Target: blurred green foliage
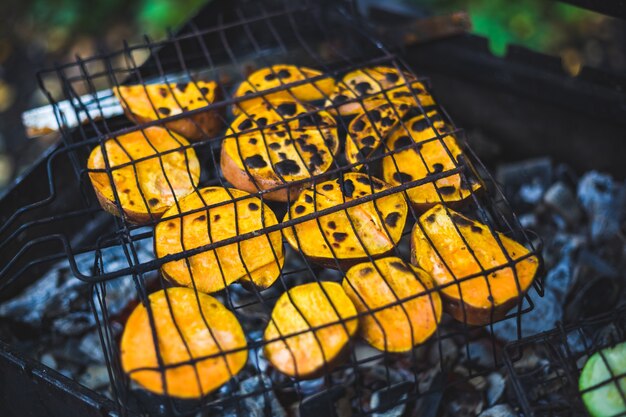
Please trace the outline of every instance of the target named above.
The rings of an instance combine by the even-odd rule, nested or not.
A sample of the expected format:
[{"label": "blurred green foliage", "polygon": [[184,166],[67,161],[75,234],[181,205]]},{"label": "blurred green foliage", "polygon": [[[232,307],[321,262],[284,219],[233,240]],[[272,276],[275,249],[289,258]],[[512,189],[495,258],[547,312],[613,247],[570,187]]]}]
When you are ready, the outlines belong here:
[{"label": "blurred green foliage", "polygon": [[519,44],[538,51],[551,52],[563,42],[568,32],[577,32],[580,25],[594,15],[588,11],[555,1],[531,0],[411,0],[415,3],[428,6],[437,11],[442,12],[463,9],[468,11],[472,21],[474,33],[487,37],[490,42],[490,47],[495,54],[504,55],[507,44]]}]

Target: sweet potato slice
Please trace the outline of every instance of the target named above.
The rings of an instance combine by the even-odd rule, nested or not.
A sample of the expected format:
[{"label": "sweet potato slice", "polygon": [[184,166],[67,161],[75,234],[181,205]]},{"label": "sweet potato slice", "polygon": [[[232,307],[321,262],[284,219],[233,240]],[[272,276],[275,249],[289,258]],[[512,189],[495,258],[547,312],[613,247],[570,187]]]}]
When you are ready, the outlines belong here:
[{"label": "sweet potato slice", "polygon": [[[386,182],[395,186],[408,182],[426,178],[430,175],[454,169],[460,166],[459,158],[462,152],[456,140],[453,136],[446,133],[449,129],[435,110],[426,114],[435,127],[431,127],[424,115],[416,116],[405,123],[406,128],[400,127],[391,134],[387,142],[390,152],[404,148],[407,149],[384,157],[383,162],[383,177]],[[443,202],[450,204],[460,202],[482,187],[478,182],[472,182],[471,177],[466,181],[462,181],[461,174],[452,174],[441,179],[408,189],[407,193],[412,203],[420,210],[429,208],[436,203]],[[435,130],[444,137],[439,141]]]},{"label": "sweet potato slice", "polygon": [[[247,345],[244,333],[236,317],[213,297],[185,288],[172,288],[158,291],[149,296],[149,300],[154,326],[152,327],[148,310],[143,304],[138,305],[127,320],[121,341],[121,360],[123,369],[133,380],[147,390],[157,394],[189,399],[201,397],[217,389],[228,381],[242,369],[247,360]],[[165,366],[172,366],[166,370],[159,369],[153,334],[153,328],[156,335],[159,352]],[[199,359],[211,355],[216,355],[205,359]],[[165,384],[163,384],[163,373],[165,373]]]},{"label": "sweet potato slice", "polygon": [[[348,266],[368,259],[368,255],[378,257],[390,252],[401,237],[407,215],[408,208],[405,200],[400,193],[387,196],[300,223],[284,229],[284,234],[290,245],[299,250],[314,261],[331,268],[337,268],[336,259],[341,266]],[[286,215],[285,220],[294,219],[372,194],[390,188],[382,180],[359,173],[346,173],[343,178],[319,183],[313,188],[303,190]]]},{"label": "sweet potato slice", "polygon": [[280,296],[272,312],[270,321],[264,333],[264,339],[267,343],[264,349],[265,355],[275,368],[285,374],[301,379],[314,378],[331,370],[337,363],[357,328],[356,309],[340,285],[332,282],[315,282],[296,286]]},{"label": "sweet potato slice", "polygon": [[[237,115],[250,110],[267,100],[272,101],[277,98],[286,98],[291,100],[312,101],[321,100],[329,96],[334,89],[335,81],[331,76],[322,77],[323,73],[315,69],[282,64],[259,69],[251,74],[245,81],[240,84],[235,93],[234,97],[243,97],[249,94],[277,88],[281,90],[252,99],[242,101],[233,105],[233,114]],[[294,86],[287,85],[300,82],[309,80],[311,81]],[[321,77],[312,82],[313,77]]]},{"label": "sweet potato slice", "polygon": [[[442,289],[446,311],[459,321],[474,325],[482,325],[503,318],[512,307],[517,304],[534,279],[539,263],[537,257],[529,256],[529,250],[520,244],[500,233],[496,233],[505,251],[500,248],[496,238],[487,226],[446,208],[440,204],[435,206],[421,216],[412,233],[412,262],[428,272]],[[515,262],[514,269],[507,265],[507,255]],[[482,270],[489,271],[486,275]]]},{"label": "sweet potato slice", "polygon": [[[404,100],[408,105],[415,105],[415,95],[423,107],[431,106],[435,103],[420,81],[415,81],[415,77],[411,74],[405,72],[401,73],[394,68],[381,66],[372,68],[356,70],[345,75],[342,80],[338,82],[333,93],[324,105],[330,109],[332,105],[338,106],[336,111],[341,115],[345,116],[358,114],[364,111],[364,106],[368,109],[390,101]],[[412,91],[408,90],[407,83],[412,86]],[[354,99],[363,98],[363,103]]]},{"label": "sweet potato slice", "polygon": [[[272,189],[282,184],[305,179],[326,172],[331,166],[339,146],[336,123],[330,114],[326,113],[319,117],[323,124],[319,128],[316,124],[303,123],[299,120],[288,122],[289,128],[282,124],[277,125],[273,128],[254,131],[245,131],[234,136],[228,137],[222,142],[221,165],[223,176],[237,188],[251,192]],[[251,119],[263,123],[280,121],[280,117],[290,118],[310,109],[292,101],[278,100],[273,103],[277,107],[269,110],[263,105],[252,109],[251,118],[239,117],[233,124],[230,131],[235,132],[247,126]],[[295,199],[306,183],[302,183],[290,187],[286,187],[267,194],[265,198],[278,201],[287,201]]]},{"label": "sweet potato slice", "polygon": [[[181,149],[190,144],[182,137],[161,127],[151,127],[109,139],[103,144],[113,179],[113,186],[107,173],[102,146],[98,146],[93,149],[88,160],[88,169],[97,171],[89,171],[89,177],[97,197],[103,209],[114,215],[127,218],[131,223],[148,223],[153,218],[158,219],[175,202],[175,198],[179,200],[193,191],[198,182],[200,174],[200,165],[193,148]],[[123,213],[119,213],[115,200],[114,188],[117,194]]]},{"label": "sweet potato slice", "polygon": [[442,309],[441,298],[437,292],[428,292],[433,286],[432,279],[428,273],[412,265],[405,264],[399,257],[389,257],[352,266],[343,281],[342,286],[354,304],[358,312],[367,314],[360,317],[359,326],[361,336],[371,345],[379,350],[393,352],[405,352],[427,340],[436,330],[441,319]]},{"label": "sweet potato slice", "polygon": [[[284,132],[296,130],[320,130],[331,129],[336,131],[337,123],[335,119],[329,112],[322,110],[318,110],[311,106],[286,98],[277,98],[271,102],[264,102],[255,106],[250,108],[245,114],[240,114],[231,124],[225,136],[234,136],[238,134],[250,132],[260,134],[260,132],[266,134],[284,131]],[[333,132],[335,136],[337,132]]]},{"label": "sweet potato slice", "polygon": [[[196,81],[180,83],[120,86],[112,89],[119,100],[129,119],[137,123],[143,123],[168,117],[207,106],[217,101],[218,97],[217,86],[215,82]],[[166,123],[166,127],[184,136],[190,140],[198,140],[205,136],[211,137],[217,134],[222,125],[222,119],[216,109],[212,109],[194,115],[188,118],[177,119]]]},{"label": "sweet potato slice", "polygon": [[[363,161],[372,155],[386,137],[397,125],[411,107],[407,104],[403,102],[393,103],[386,103],[358,114],[350,123],[348,129],[348,135],[346,139],[345,153],[347,161],[352,164]],[[361,169],[363,165],[357,165],[354,169]]]},{"label": "sweet potato slice", "polygon": [[[262,203],[260,199],[240,190],[207,186],[179,201],[180,209],[175,205],[165,213],[164,217],[155,228],[155,253],[158,258],[196,248],[243,234],[259,230],[277,224],[276,216],[271,209]],[[199,291],[210,293],[220,290],[238,280],[253,284],[262,289],[271,286],[279,275],[284,261],[281,234],[277,231],[220,247],[175,261],[165,263],[162,267],[162,274],[170,280],[184,286],[191,287],[195,286]],[[246,196],[250,197],[237,202],[216,206],[217,204]],[[167,219],[182,212],[182,223],[180,217]],[[201,208],[207,209],[193,213],[188,212]],[[181,226],[183,235],[181,245]]]}]

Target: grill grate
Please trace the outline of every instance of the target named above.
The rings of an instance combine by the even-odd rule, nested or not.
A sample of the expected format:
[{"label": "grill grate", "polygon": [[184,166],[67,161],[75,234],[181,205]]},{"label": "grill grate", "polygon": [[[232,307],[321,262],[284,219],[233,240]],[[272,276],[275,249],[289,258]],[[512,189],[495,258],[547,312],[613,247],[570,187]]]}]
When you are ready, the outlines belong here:
[{"label": "grill grate", "polygon": [[[609,313],[582,321],[576,325],[564,326],[542,334],[509,344],[505,350],[505,361],[521,408],[526,416],[589,416],[580,394],[592,393],[610,384],[616,385],[618,394],[626,403],[626,395],[617,382],[626,375],[617,373],[611,365],[606,366],[612,376],[604,382],[579,391],[579,377],[586,362],[595,353],[626,340],[626,311],[623,306]],[[604,364],[608,364],[605,354],[600,353],[600,357]],[[623,413],[614,414],[620,417]]]},{"label": "grill grate", "polygon": [[[508,261],[497,269],[511,268],[520,289],[516,265],[532,255],[540,258],[537,238],[521,227],[501,192],[472,150],[462,141],[463,131],[456,128],[444,109],[436,107],[463,146],[464,157],[451,169],[367,195],[312,214],[158,259],[139,260],[140,249],[152,245],[156,218],[140,226],[124,218],[104,216],[90,184],[86,162],[91,150],[108,139],[211,110],[226,114],[225,110],[242,99],[233,97],[232,88],[249,74],[252,68],[284,63],[315,67],[337,79],[353,69],[381,65],[401,70],[428,85],[428,80],[415,76],[403,61],[381,44],[343,4],[329,6],[306,2],[269,7],[260,2],[236,10],[233,16],[218,19],[218,25],[207,30],[192,26],[190,31],[156,43],[146,37],[145,42],[111,54],[77,60],[40,74],[40,85],[56,109],[64,143],[48,157],[49,197],[19,209],[0,229],[0,249],[11,257],[0,273],[0,290],[18,282],[24,270],[18,261],[32,250],[41,254],[26,267],[67,258],[73,275],[91,286],[93,295],[91,300],[109,370],[112,394],[123,414],[138,411],[184,415],[205,411],[223,411],[231,408],[242,415],[245,401],[260,397],[259,406],[264,414],[273,414],[271,391],[279,394],[298,406],[302,415],[315,415],[320,400],[332,403],[338,397],[337,390],[349,390],[353,415],[376,414],[443,389],[438,385],[430,389],[419,389],[417,383],[424,368],[418,348],[402,355],[379,351],[364,355],[359,343],[353,344],[345,362],[314,383],[285,377],[269,369],[264,361],[262,332],[278,297],[287,289],[304,282],[338,281],[348,270],[334,257],[334,269],[322,268],[297,251],[286,249],[285,264],[275,285],[269,290],[246,292],[236,283],[216,295],[243,323],[250,354],[246,368],[217,392],[199,400],[176,400],[168,396],[158,397],[136,387],[122,371],[119,355],[119,336],[113,323],[125,323],[125,315],[111,316],[106,301],[107,288],[115,279],[133,280],[139,302],[146,306],[149,293],[170,286],[157,271],[164,264],[292,226],[330,214],[401,192],[408,202],[407,189],[458,174],[467,183],[481,183],[484,193],[472,193],[462,212],[486,224],[502,250],[502,243],[495,230],[517,240],[531,251],[527,256],[514,260],[503,249]],[[123,117],[106,118],[113,105],[111,89],[124,84],[190,82],[218,80],[222,99],[198,109],[135,126]],[[450,371],[450,364],[444,361],[443,346],[445,339],[459,341],[471,362],[470,341],[487,335],[492,345],[492,366],[469,370],[468,379],[500,367],[492,318],[487,326],[471,326],[466,323],[445,322],[423,348],[438,351],[440,372]],[[218,170],[220,142],[227,136],[223,133],[175,148],[174,152],[193,147],[201,161],[200,187],[229,185]],[[373,387],[361,370],[375,364],[383,370],[381,378],[390,399],[373,406],[364,400]],[[317,184],[331,177],[341,179],[356,166],[337,156],[328,172],[295,182]],[[96,239],[76,239],[63,230],[69,222],[104,226]],[[407,260],[409,231],[421,213],[410,204],[407,225],[392,254]],[[533,308],[532,296],[526,294],[523,301],[504,318],[516,323],[520,334],[521,316]],[[381,158],[398,153],[383,144],[383,151],[361,162],[370,181]],[[278,219],[290,212],[292,203],[267,202],[268,189],[251,193],[276,212]],[[112,267],[103,261],[103,251],[117,247],[125,253],[126,265]],[[93,268],[81,269],[75,258],[86,253],[94,253]],[[62,183],[55,174],[61,165],[70,165],[74,176]],[[54,93],[72,101],[72,115],[63,114]],[[455,277],[457,282],[480,279],[495,271],[481,268],[481,273]],[[71,204],[58,204],[58,196],[70,188],[76,195]],[[394,306],[458,283],[452,283],[397,301]],[[69,117],[87,120],[76,129],[64,128]],[[404,371],[405,381],[394,380],[390,372],[395,368]],[[540,273],[532,284],[537,294],[543,294]],[[35,237],[23,243],[20,238],[21,232],[34,230]],[[455,162],[440,133],[428,141],[439,141]],[[340,133],[348,130],[347,120],[337,117]],[[257,378],[256,389],[246,390],[245,385],[249,378]],[[432,127],[434,121],[420,104],[419,111]],[[124,165],[111,169],[107,161],[106,172],[111,183],[113,172]],[[211,208],[243,200],[246,196],[215,204]],[[476,260],[475,252],[455,226],[457,232]],[[274,90],[253,93],[245,99],[261,97]],[[275,91],[286,91],[297,83],[281,85]],[[208,357],[198,357],[177,366],[196,363]],[[403,149],[414,149],[424,159],[416,142]],[[141,56],[151,56],[144,65],[137,64]],[[283,183],[270,191],[288,188],[292,184]],[[223,356],[233,351],[223,351],[210,357]],[[115,197],[117,209],[122,212],[119,197]],[[233,119],[222,116],[225,126]],[[184,214],[207,211],[204,207]],[[367,257],[371,262],[375,257],[368,251]],[[387,101],[389,89],[382,89]],[[357,227],[349,216],[351,229]],[[159,366],[160,373],[170,366]],[[159,363],[164,363],[157,348]],[[400,117],[402,129],[408,129]],[[140,160],[128,163],[134,167]]]}]

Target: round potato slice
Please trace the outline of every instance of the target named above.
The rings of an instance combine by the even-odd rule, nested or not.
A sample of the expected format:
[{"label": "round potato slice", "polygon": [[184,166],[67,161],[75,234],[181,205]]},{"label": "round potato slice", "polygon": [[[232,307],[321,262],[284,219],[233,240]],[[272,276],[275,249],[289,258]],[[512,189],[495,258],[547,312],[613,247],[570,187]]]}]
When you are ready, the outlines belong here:
[{"label": "round potato slice", "polygon": [[[331,167],[339,146],[336,123],[333,117],[322,111],[260,130],[248,131],[252,126],[264,126],[297,116],[312,109],[290,100],[276,100],[270,105],[263,105],[253,108],[249,116],[243,115],[237,118],[228,131],[234,136],[227,137],[222,143],[221,166],[224,177],[237,188],[251,192],[274,189],[280,185],[308,178],[324,173]],[[265,197],[277,201],[289,201],[295,199],[299,193],[307,184],[303,182],[268,193]]]},{"label": "round potato slice", "polygon": [[[233,105],[233,114],[237,115],[259,105],[266,100],[272,101],[277,98],[297,99],[303,101],[312,101],[321,100],[329,96],[334,89],[335,81],[332,77],[322,77],[323,73],[315,69],[290,65],[274,65],[269,67],[261,68],[250,75],[245,81],[240,84],[235,93],[234,97],[243,97],[250,94],[276,88],[281,89],[273,93],[269,93],[264,96],[242,101]],[[294,86],[288,85],[301,82],[306,80],[310,81]],[[320,77],[314,81],[310,79]]]},{"label": "round potato slice", "polygon": [[[112,186],[107,173],[105,159],[100,145],[93,149],[88,160],[89,177],[102,208],[113,215],[123,217],[134,223],[148,223],[152,218],[157,219],[174,203],[193,191],[198,182],[200,174],[200,165],[193,148],[181,149],[190,144],[184,138],[163,128],[151,127],[109,139],[103,143],[113,181]],[[116,191],[123,214],[119,212],[116,203],[114,190]]]},{"label": "round potato slice", "polygon": [[[400,72],[395,68],[381,66],[372,68],[356,70],[345,75],[342,80],[338,82],[330,98],[326,101],[325,106],[330,109],[333,104],[337,112],[343,116],[354,115],[364,111],[364,107],[367,109],[379,106],[381,104],[404,99],[407,104],[415,106],[415,95],[424,108],[433,105],[434,101],[421,82],[415,81],[415,77],[411,74],[406,72]],[[360,96],[364,99],[363,103],[357,100]],[[411,90],[406,86],[409,82],[411,86]]]},{"label": "round potato slice", "polygon": [[[408,211],[407,204],[401,193],[396,193],[309,220],[284,229],[284,234],[289,244],[316,262],[332,268],[348,266],[368,259],[368,254],[373,257],[380,257],[391,251],[401,237]],[[361,173],[346,173],[343,178],[319,183],[314,188],[303,190],[298,198],[292,205],[284,220],[294,219],[339,205],[389,188],[387,184],[376,178]]]},{"label": "round potato slice", "polygon": [[264,338],[267,343],[264,349],[265,355],[275,368],[285,374],[302,379],[314,378],[325,372],[329,372],[335,366],[357,329],[356,309],[340,285],[332,282],[315,282],[294,287],[279,298],[272,312],[270,321],[265,331]]},{"label": "round potato slice", "polygon": [[[235,236],[259,230],[277,224],[275,213],[259,199],[239,190],[216,187],[208,187],[199,190],[183,199],[179,202],[180,209],[175,205],[165,213],[164,218],[155,228],[155,253],[158,258],[222,241]],[[189,287],[195,286],[199,291],[210,293],[221,290],[239,279],[245,284],[253,284],[262,289],[271,286],[279,275],[284,262],[281,232],[277,231],[220,247],[178,260],[165,263],[161,269],[164,276],[174,282]],[[250,196],[237,202],[216,206],[217,204],[245,196]],[[183,212],[182,218],[167,218]],[[193,213],[188,213],[198,209],[204,209]]]},{"label": "round potato slice", "polygon": [[[172,116],[188,111],[208,106],[218,100],[217,84],[213,82],[196,81],[198,82],[188,82],[165,84],[134,85],[115,87],[113,91],[124,109],[129,119],[137,123],[143,123]],[[190,140],[196,140],[206,137],[214,136],[222,126],[222,120],[217,109],[201,112],[190,117],[175,120],[165,123],[166,127],[184,136]]]},{"label": "round potato slice", "polygon": [[[430,175],[454,169],[460,166],[459,158],[462,152],[455,138],[447,134],[448,128],[435,110],[426,114],[436,129],[432,128],[426,118],[422,115],[414,117],[405,123],[406,128],[399,128],[390,135],[387,143],[390,151],[406,148],[407,149],[383,158],[383,177],[386,182],[395,186],[408,182],[426,178]],[[412,203],[420,210],[426,209],[437,203],[459,203],[482,187],[478,182],[462,181],[461,174],[452,174],[438,180],[408,189],[407,193]],[[435,129],[444,139],[438,140]]]},{"label": "round potato slice", "polygon": [[[450,283],[442,289],[446,311],[459,321],[474,325],[484,325],[503,318],[510,309],[517,304],[532,283],[538,269],[539,261],[536,256],[529,256],[529,250],[520,244],[500,233],[496,233],[505,251],[503,251],[488,226],[470,219],[442,205],[438,204],[422,215],[412,231],[412,262],[428,272],[440,287]],[[507,263],[506,254],[515,262],[515,271]],[[490,271],[484,275],[483,270]]]},{"label": "round potato slice", "polygon": [[442,309],[441,299],[437,292],[426,293],[433,287],[432,279],[428,273],[411,265],[406,264],[398,257],[387,257],[371,262],[362,263],[354,266],[348,271],[342,285],[359,313],[369,313],[360,317],[359,326],[362,337],[371,345],[379,350],[393,352],[405,352],[427,340],[436,330],[441,319]]},{"label": "round potato slice", "polygon": [[[143,305],[138,305],[127,320],[121,341],[121,360],[123,369],[133,380],[147,390],[158,394],[181,398],[199,398],[217,389],[228,381],[242,369],[247,360],[247,343],[242,329],[235,316],[213,297],[185,288],[172,288],[158,291],[148,296],[153,322],[151,324],[149,310]],[[165,384],[163,384],[163,372],[159,368],[153,335],[153,331],[156,335],[159,352],[164,366],[172,366],[165,371]],[[216,355],[205,359],[200,359],[211,355]]]}]

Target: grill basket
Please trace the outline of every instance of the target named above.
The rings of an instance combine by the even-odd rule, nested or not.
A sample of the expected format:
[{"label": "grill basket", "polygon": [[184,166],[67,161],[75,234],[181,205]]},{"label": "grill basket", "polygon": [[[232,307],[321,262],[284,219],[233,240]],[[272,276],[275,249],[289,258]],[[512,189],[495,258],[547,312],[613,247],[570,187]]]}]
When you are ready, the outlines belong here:
[{"label": "grill basket", "polygon": [[[589,416],[582,399],[581,395],[590,394],[611,384],[617,388],[617,393],[625,403],[626,394],[623,390],[623,380],[626,374],[620,374],[610,365],[602,351],[626,340],[626,310],[623,306],[607,314],[585,320],[575,325],[565,326],[507,345],[505,349],[505,360],[519,404],[525,416]],[[579,380],[582,369],[589,358],[596,352],[600,352],[600,356],[611,376],[603,382],[579,391]]]},{"label": "grill basket", "polygon": [[[234,87],[255,68],[284,63],[314,67],[338,79],[354,69],[383,65],[402,70],[428,85],[428,80],[414,75],[404,62],[377,40],[347,4],[321,5],[314,2],[267,4],[256,2],[219,17],[216,26],[206,29],[190,25],[190,30],[158,42],[146,38],[144,43],[105,55],[86,58],[40,73],[40,85],[56,110],[63,143],[47,156],[48,177],[41,179],[48,187],[49,197],[24,205],[0,226],[0,251],[1,255],[0,289],[10,293],[29,284],[22,277],[29,271],[43,271],[66,258],[73,275],[89,287],[91,308],[96,320],[111,382],[111,394],[120,415],[148,412],[156,414],[181,415],[227,412],[244,415],[246,401],[253,401],[259,414],[272,415],[275,392],[282,402],[292,404],[303,416],[337,412],[336,399],[348,397],[352,415],[378,415],[404,403],[413,403],[433,393],[501,367],[500,343],[493,332],[494,321],[485,326],[472,326],[445,318],[431,340],[405,354],[365,350],[359,340],[353,343],[344,362],[323,377],[309,382],[283,376],[268,367],[262,353],[265,343],[261,335],[277,298],[287,289],[305,282],[339,281],[348,270],[335,259],[335,269],[323,268],[296,251],[287,249],[284,268],[273,287],[265,291],[246,291],[236,283],[216,295],[242,322],[250,351],[247,366],[218,391],[198,400],[181,400],[153,395],[134,385],[121,369],[119,331],[130,311],[111,313],[107,292],[121,281],[132,282],[137,303],[147,304],[148,294],[171,285],[159,275],[159,268],[165,263],[283,229],[395,193],[406,195],[405,190],[457,174],[465,181],[481,183],[484,193],[473,193],[461,212],[487,225],[498,241],[496,230],[518,241],[540,260],[539,239],[521,227],[496,183],[463,139],[463,131],[456,127],[443,108],[437,108],[462,146],[465,157],[454,168],[415,180],[306,216],[160,259],[142,256],[152,248],[154,220],[140,226],[103,212],[93,192],[86,163],[90,151],[112,137],[188,117],[213,108],[226,115],[229,107],[242,99],[233,97]],[[110,107],[115,105],[111,89],[124,84],[172,83],[183,80],[194,83],[200,80],[218,80],[223,99],[199,109],[136,126],[121,116],[109,118]],[[428,369],[425,352],[438,352],[436,368],[444,375],[453,371],[454,364],[445,360],[445,344],[452,341],[463,349],[468,363],[474,362],[469,344],[480,338],[490,340],[491,364],[469,367],[468,375],[423,389],[418,383]],[[189,145],[197,152],[203,170],[199,186],[229,186],[219,171],[219,152],[224,133],[204,138]],[[521,316],[533,308],[532,295],[542,295],[542,277],[539,271],[528,294],[503,320],[517,327],[518,339],[521,332]],[[410,205],[406,228],[392,255],[408,260],[410,228],[421,214]],[[338,156],[327,173],[306,180],[314,185],[329,178],[341,178],[355,167]],[[362,161],[370,180],[382,158],[398,152],[386,147],[379,153]],[[291,210],[291,204],[265,201],[266,190],[251,193],[272,208],[280,219]],[[364,377],[363,369],[376,365],[382,372],[376,382]],[[107,263],[107,254],[114,250],[123,253],[123,262]],[[385,388],[377,404],[370,402],[371,391]],[[457,282],[476,279],[494,271],[483,271],[477,275],[456,278]],[[525,257],[516,260],[509,258],[499,269],[515,267]],[[74,129],[66,128],[70,119],[87,120]],[[346,133],[348,121],[338,117],[339,131]],[[58,97],[71,102],[70,111],[60,106]],[[433,122],[420,105],[419,111],[433,127]],[[89,269],[77,259],[92,259]],[[255,389],[247,388],[248,381],[256,379]],[[180,366],[194,364],[205,358],[196,358]],[[431,139],[445,145],[440,135]],[[402,380],[396,379],[394,370],[402,373]],[[233,117],[223,116],[226,127]],[[420,152],[417,142],[408,147]],[[115,167],[106,171],[110,180]],[[139,61],[148,55],[149,59],[141,66]],[[245,98],[264,96],[257,92]],[[292,84],[277,89],[286,91]]]}]

